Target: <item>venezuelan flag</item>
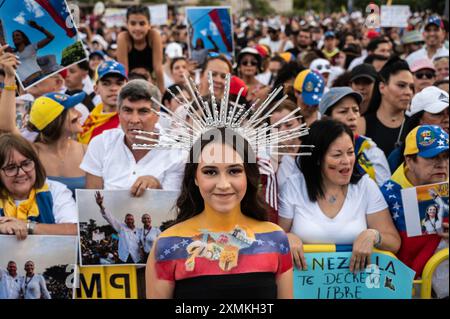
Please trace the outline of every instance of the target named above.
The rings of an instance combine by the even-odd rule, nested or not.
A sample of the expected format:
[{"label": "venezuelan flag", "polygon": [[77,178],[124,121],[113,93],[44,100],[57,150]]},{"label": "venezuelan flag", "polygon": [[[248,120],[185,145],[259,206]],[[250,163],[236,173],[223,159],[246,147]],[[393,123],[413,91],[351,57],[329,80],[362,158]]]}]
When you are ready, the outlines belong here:
[{"label": "venezuelan flag", "polygon": [[[220,235],[218,241],[213,239],[216,234],[194,234],[190,236],[186,234],[166,236],[162,235],[158,240],[155,253],[156,261],[156,270],[159,278],[172,281],[208,275],[220,275],[262,272],[269,272],[280,274],[292,268],[292,259],[286,234],[281,230],[270,231],[257,233],[247,247],[238,248],[232,244],[220,244]],[[206,240],[200,240],[204,245],[200,249],[200,253],[194,253],[191,247],[199,242],[198,238],[203,235]],[[232,257],[225,262],[223,258],[227,254]]]},{"label": "venezuelan flag", "polygon": [[68,37],[73,38],[76,34],[76,30],[74,27],[70,28],[67,23],[69,16],[70,16],[66,5],[64,1],[60,0],[35,0],[41,7],[45,9],[57,24],[63,29],[64,29]]}]

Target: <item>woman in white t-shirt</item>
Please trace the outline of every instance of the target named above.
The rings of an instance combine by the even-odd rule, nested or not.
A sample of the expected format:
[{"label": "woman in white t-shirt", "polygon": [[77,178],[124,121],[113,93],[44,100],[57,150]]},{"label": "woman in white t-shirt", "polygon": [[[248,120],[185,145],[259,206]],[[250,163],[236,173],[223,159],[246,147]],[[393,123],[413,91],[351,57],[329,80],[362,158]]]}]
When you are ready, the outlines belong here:
[{"label": "woman in white t-shirt", "polygon": [[312,124],[308,135],[301,141],[306,145],[315,145],[310,156],[302,157],[300,163],[300,171],[290,177],[280,191],[279,202],[279,224],[288,234],[294,261],[298,267],[306,269],[306,262],[303,252],[303,244],[353,244],[352,257],[350,263],[350,271],[356,271],[364,269],[366,264],[370,264],[370,256],[374,247],[395,253],[400,247],[400,238],[393,223],[386,203],[376,184],[366,175],[360,176],[355,168],[354,138],[352,132],[345,124],[329,119],[325,119]]},{"label": "woman in white t-shirt", "polygon": [[[272,156],[271,161],[273,167],[276,172],[277,184],[279,190],[287,180],[288,177],[298,170],[295,160],[296,155],[301,149],[299,145],[301,144],[300,138],[297,138],[281,142],[279,143],[286,146],[289,145],[296,145],[293,147],[283,148],[282,152],[287,154]],[[293,130],[303,125],[303,122],[300,111],[295,102],[289,99],[286,99],[273,111],[270,117],[270,125],[273,125],[279,122],[283,122],[283,119],[293,112],[297,111],[290,116],[291,120],[275,126],[275,129],[282,131],[286,131]]]},{"label": "woman in white t-shirt", "polygon": [[21,64],[17,68],[17,73],[24,86],[27,86],[27,83],[31,83],[42,75],[42,71],[37,61],[37,51],[50,43],[54,39],[54,35],[34,21],[27,21],[29,26],[45,34],[47,37],[36,43],[32,43],[24,32],[20,30],[15,30],[13,33],[13,40],[15,48],[15,52],[19,58]]}]

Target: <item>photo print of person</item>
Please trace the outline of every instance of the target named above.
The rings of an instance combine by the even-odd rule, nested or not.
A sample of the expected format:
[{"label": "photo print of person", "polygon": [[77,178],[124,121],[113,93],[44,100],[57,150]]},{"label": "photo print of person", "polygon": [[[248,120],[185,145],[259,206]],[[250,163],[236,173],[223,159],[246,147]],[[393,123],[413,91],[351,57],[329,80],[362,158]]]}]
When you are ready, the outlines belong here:
[{"label": "photo print of person", "polygon": [[70,11],[65,0],[5,0],[0,2],[0,32],[3,36],[0,43],[9,45],[7,51],[16,54],[19,58],[20,64],[16,71],[17,77],[23,88],[27,89],[45,79],[87,58],[82,43],[78,38],[77,31],[70,15]]},{"label": "photo print of person", "polygon": [[74,283],[74,273],[77,255],[77,242],[78,240],[76,236],[46,236],[38,235],[28,236],[26,240],[21,241],[17,240],[16,236],[8,235],[0,235],[0,278],[0,299],[73,299],[75,290]]},{"label": "photo print of person", "polygon": [[131,196],[128,190],[105,191],[101,190],[77,190],[77,202],[79,213],[79,224],[80,258],[82,266],[119,265],[119,264],[138,265],[145,264],[153,244],[161,232],[159,226],[175,218],[174,208],[178,193],[174,191],[152,190],[147,190],[143,196],[138,198]]}]

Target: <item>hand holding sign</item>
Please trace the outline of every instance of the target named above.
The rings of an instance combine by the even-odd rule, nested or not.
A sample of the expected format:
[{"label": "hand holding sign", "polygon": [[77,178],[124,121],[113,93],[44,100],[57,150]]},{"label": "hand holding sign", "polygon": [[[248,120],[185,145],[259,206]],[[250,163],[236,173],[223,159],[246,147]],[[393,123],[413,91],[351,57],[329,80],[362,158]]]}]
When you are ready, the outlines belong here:
[{"label": "hand holding sign", "polygon": [[295,264],[297,268],[304,270],[307,270],[307,265],[305,257],[303,248],[303,244],[300,238],[292,233],[288,233],[287,235],[293,258]]},{"label": "hand holding sign", "polygon": [[360,233],[360,234],[356,239],[353,244],[353,248],[352,255],[350,263],[350,272],[356,272],[364,270],[367,265],[371,264],[370,256],[372,252],[376,238],[375,234],[372,230],[368,229]]},{"label": "hand holding sign", "polygon": [[5,45],[0,47],[0,66],[5,72],[6,78],[10,77],[14,78],[15,76],[15,70],[20,63],[20,62],[14,54],[10,53],[6,53],[7,48],[9,48],[9,45]]}]

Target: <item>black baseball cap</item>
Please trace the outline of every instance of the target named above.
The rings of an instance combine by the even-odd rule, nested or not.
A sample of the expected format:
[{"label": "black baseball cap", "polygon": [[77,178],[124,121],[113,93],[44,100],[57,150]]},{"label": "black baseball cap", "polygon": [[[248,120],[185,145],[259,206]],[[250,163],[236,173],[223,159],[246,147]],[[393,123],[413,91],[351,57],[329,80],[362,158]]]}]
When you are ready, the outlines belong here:
[{"label": "black baseball cap", "polygon": [[356,80],[360,78],[366,78],[374,82],[378,79],[378,74],[374,67],[370,64],[364,63],[359,65],[358,65],[352,69],[350,82],[354,82]]}]

